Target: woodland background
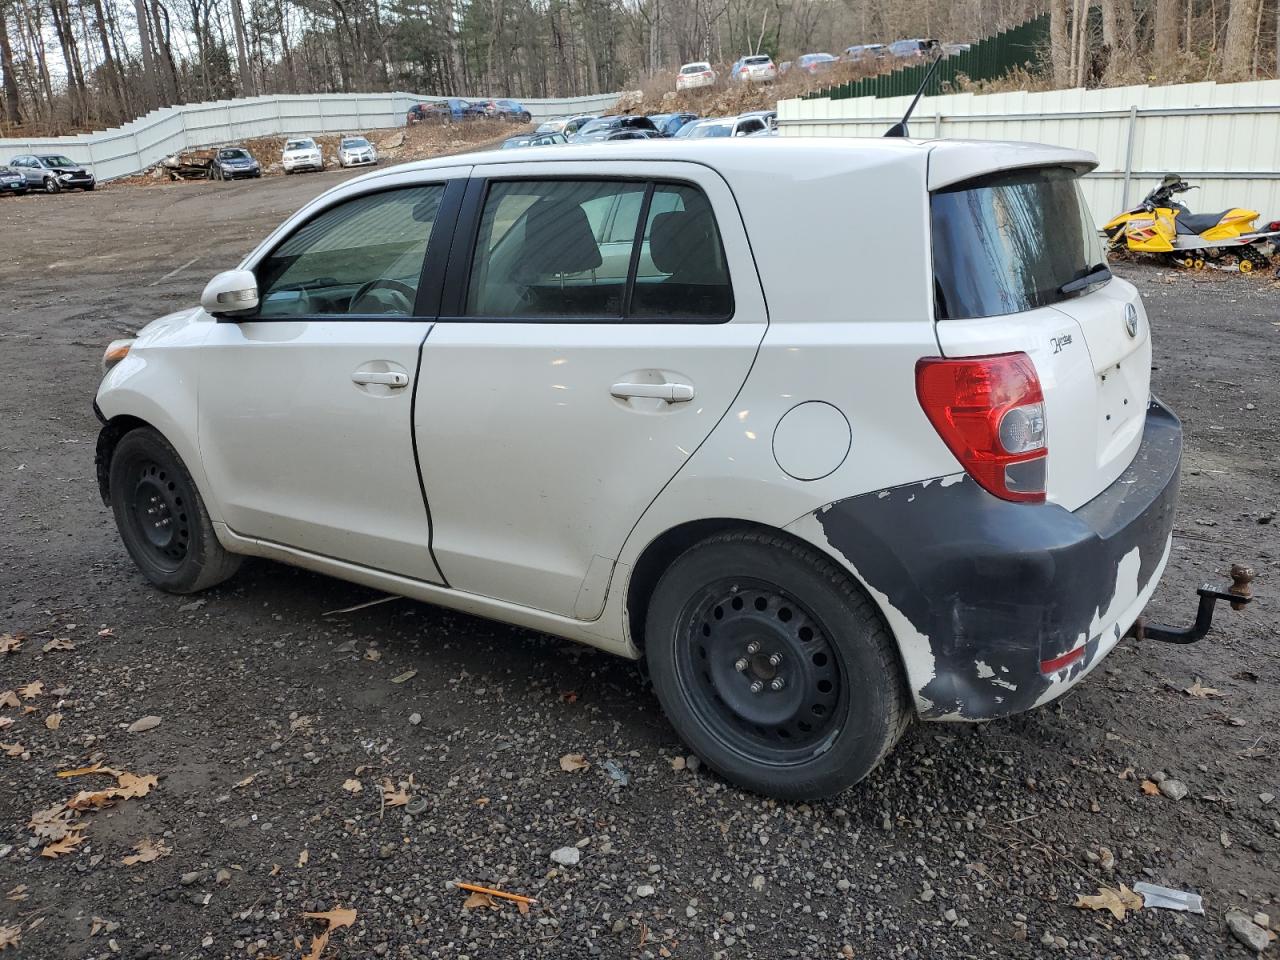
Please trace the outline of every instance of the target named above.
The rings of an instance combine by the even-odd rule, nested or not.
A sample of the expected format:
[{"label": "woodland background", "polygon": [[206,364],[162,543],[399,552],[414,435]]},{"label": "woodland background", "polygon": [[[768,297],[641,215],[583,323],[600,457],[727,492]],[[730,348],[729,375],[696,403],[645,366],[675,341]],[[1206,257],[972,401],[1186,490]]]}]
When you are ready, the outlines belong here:
[{"label": "woodland background", "polygon": [[724,65],[746,52],[768,52],[783,60],[813,50],[839,53],[850,44],[922,36],[948,41],[975,40],[1049,12],[1051,41],[1030,70],[1009,79],[1016,85],[1062,86],[1275,77],[1280,0],[760,0],[0,0],[0,136],[54,134],[106,127],[163,105],[259,94],[405,90],[421,94],[532,97],[581,95],[671,84],[671,73],[683,62],[705,58]]}]

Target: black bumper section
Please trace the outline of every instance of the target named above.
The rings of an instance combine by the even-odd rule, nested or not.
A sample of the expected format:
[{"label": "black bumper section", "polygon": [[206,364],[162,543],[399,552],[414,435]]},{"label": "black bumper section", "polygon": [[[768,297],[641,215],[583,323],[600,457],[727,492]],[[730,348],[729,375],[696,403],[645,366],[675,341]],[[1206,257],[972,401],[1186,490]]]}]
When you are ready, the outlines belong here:
[{"label": "black bumper section", "polygon": [[[927,639],[934,659],[934,678],[915,692],[931,704],[922,716],[988,719],[1032,708],[1061,672],[1046,677],[1040,664],[1070,651],[1087,637],[1085,654],[1065,668],[1069,680],[1084,672],[1097,656],[1101,637],[1093,635],[1094,618],[1109,608],[1116,593],[1122,560],[1137,550],[1137,589],[1146,587],[1162,559],[1172,529],[1178,492],[1182,439],[1181,423],[1167,407],[1153,399],[1149,405],[1142,443],[1132,463],[1114,484],[1074,513],[1053,504],[1014,504],[992,496],[966,476],[958,482],[914,484],[841,500],[815,514],[831,545]],[[1113,642],[1130,624],[1103,624]]]}]

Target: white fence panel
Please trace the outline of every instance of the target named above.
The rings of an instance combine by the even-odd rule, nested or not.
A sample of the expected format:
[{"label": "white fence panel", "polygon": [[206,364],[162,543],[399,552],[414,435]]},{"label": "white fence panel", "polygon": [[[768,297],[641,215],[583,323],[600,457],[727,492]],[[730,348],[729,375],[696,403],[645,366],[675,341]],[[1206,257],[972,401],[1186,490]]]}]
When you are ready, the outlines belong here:
[{"label": "white fence panel", "polygon": [[[1167,173],[1176,172],[1199,187],[1187,203],[1192,209],[1209,212],[1239,206],[1259,211],[1265,220],[1280,218],[1280,79],[1232,84],[1199,83],[1159,87],[1135,86],[1089,90],[1076,89],[982,95],[958,94],[921,98],[910,127],[916,136],[1035,141],[1091,150],[1099,157],[1098,169],[1087,177],[1083,186],[1092,211],[1100,223],[1139,200]],[[779,103],[779,127],[784,136],[879,136],[906,111],[910,98],[860,98],[841,100],[787,100]]]},{"label": "white fence panel", "polygon": [[[402,127],[412,104],[444,99],[399,93],[265,96],[161,108],[111,130],[73,136],[24,139],[0,139],[0,164],[15,155],[31,153],[59,153],[91,169],[103,181],[138,173],[181,150],[227,144],[252,138],[276,135],[303,135]],[[620,94],[602,94],[587,97],[521,100],[535,122],[557,115],[606,112],[616,104]]]}]

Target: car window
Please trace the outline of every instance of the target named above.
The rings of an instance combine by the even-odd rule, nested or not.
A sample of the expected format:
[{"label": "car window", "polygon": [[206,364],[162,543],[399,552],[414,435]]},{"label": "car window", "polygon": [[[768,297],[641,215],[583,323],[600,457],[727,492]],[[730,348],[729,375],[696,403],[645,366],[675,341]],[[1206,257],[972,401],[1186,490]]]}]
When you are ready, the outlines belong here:
[{"label": "car window", "polygon": [[444,189],[441,184],[387,190],[354,198],[329,209],[300,227],[259,264],[260,317],[331,315],[412,315],[423,260]]},{"label": "car window", "polygon": [[740,122],[736,135],[743,136],[764,129],[765,125],[763,121],[755,118]]},{"label": "car window", "polygon": [[467,315],[484,317],[596,317],[605,319],[621,317],[632,250],[645,184],[602,181],[521,181],[495,183],[490,189],[481,218],[479,240],[472,266],[467,301]]},{"label": "car window", "polygon": [[733,314],[732,289],[721,239],[710,203],[700,190],[688,185],[656,184],[651,199],[629,313],[634,318],[673,320],[724,320]]}]

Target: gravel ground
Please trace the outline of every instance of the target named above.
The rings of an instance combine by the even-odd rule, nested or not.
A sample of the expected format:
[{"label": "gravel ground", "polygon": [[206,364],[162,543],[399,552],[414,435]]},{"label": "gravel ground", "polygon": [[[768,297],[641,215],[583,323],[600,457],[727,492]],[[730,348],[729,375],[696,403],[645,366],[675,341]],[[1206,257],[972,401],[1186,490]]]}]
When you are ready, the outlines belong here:
[{"label": "gravel ground", "polygon": [[[0,695],[13,688],[19,705],[1,708],[0,823],[0,945],[17,936],[19,958],[302,957],[327,925],[302,914],[352,908],[336,919],[324,958],[699,957],[1247,957],[1249,950],[1226,920],[1229,910],[1280,918],[1279,665],[1271,588],[1277,561],[1278,288],[1270,280],[1120,267],[1146,294],[1156,339],[1155,389],[1186,419],[1187,449],[1174,555],[1150,612],[1157,620],[1188,621],[1199,582],[1222,582],[1232,560],[1253,563],[1263,599],[1193,647],[1128,642],[1063,700],[1011,721],[965,726],[917,725],[870,781],[832,802],[784,806],[727,786],[687,757],[633,664],[556,639],[403,600],[332,614],[375,597],[363,588],[265,562],[248,562],[230,583],[196,599],[163,595],[141,582],[97,496],[92,459],[97,426],[90,409],[103,344],[161,313],[194,301],[206,277],[231,265],[286,214],[341,174],[269,181],[128,188],[0,202],[7,255],[0,264],[0,343],[11,372],[0,383],[0,633],[26,639],[0,658]],[[1202,893],[1205,916],[1146,909],[1124,915],[1073,908],[1077,896],[1144,880]],[[457,880],[536,897],[526,913],[508,901],[469,907]],[[100,763],[112,770],[59,779],[55,772]],[[77,793],[84,811],[43,813]],[[582,754],[585,769],[563,771],[563,755]]]}]

